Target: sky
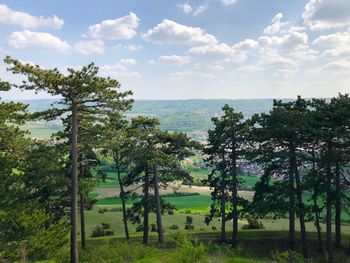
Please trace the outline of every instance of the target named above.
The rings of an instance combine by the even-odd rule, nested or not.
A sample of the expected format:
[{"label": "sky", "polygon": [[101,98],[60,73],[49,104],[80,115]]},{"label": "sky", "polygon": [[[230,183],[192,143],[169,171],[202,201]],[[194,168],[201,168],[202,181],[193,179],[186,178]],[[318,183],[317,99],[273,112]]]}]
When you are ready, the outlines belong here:
[{"label": "sky", "polygon": [[[126,1],[106,0],[95,1],[89,0],[12,0],[0,1],[0,60],[9,55],[24,62],[37,64],[45,68],[57,68],[65,72],[67,68],[78,68],[93,62],[100,67],[100,76],[109,76],[118,80],[123,90],[132,90],[134,99],[225,99],[294,98],[298,95],[305,97],[329,97],[350,92],[350,0],[197,0],[189,1],[175,0],[130,0]],[[31,99],[46,98],[50,96],[43,93],[22,92],[14,89],[0,94],[3,99]],[[20,79],[6,71],[6,65],[0,61],[0,79],[16,83]]]}]

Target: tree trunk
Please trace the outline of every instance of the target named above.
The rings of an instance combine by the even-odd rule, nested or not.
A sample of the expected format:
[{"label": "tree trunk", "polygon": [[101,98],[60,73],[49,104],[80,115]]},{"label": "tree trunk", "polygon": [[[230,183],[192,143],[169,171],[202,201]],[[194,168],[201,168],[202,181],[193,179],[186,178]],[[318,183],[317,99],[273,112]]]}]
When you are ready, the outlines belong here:
[{"label": "tree trunk", "polygon": [[81,243],[82,249],[86,249],[86,242],[85,225],[85,215],[84,213],[85,199],[83,194],[80,194],[80,211],[81,229]]},{"label": "tree trunk", "polygon": [[328,152],[327,169],[326,171],[327,175],[327,179],[326,181],[327,185],[326,204],[326,247],[327,251],[328,263],[333,263],[332,242],[332,192],[331,194],[332,186],[331,188],[332,180],[332,174],[331,161],[330,159],[332,155],[332,147],[330,143],[328,143]]},{"label": "tree trunk", "polygon": [[338,163],[336,166],[335,191],[336,189],[335,202],[335,244],[338,249],[341,245],[341,200],[340,177],[340,168]]},{"label": "tree trunk", "polygon": [[294,250],[295,248],[295,197],[294,180],[293,159],[292,157],[293,153],[293,149],[294,148],[290,147],[289,172],[289,190],[288,188],[289,194],[289,232],[288,249]]},{"label": "tree trunk", "polygon": [[130,238],[129,235],[128,225],[126,215],[126,206],[125,193],[123,183],[121,179],[121,173],[119,167],[117,169],[117,177],[120,188],[120,196],[122,204],[123,220],[125,236],[127,241],[129,241]]},{"label": "tree trunk", "polygon": [[315,150],[313,147],[312,152],[312,171],[313,191],[313,197],[312,195],[313,203],[313,207],[315,215],[315,225],[317,230],[318,244],[318,248],[319,252],[322,252],[323,250],[322,239],[320,221],[320,213],[317,202],[318,194],[316,179],[316,165],[315,154]]},{"label": "tree trunk", "polygon": [[149,174],[148,167],[146,167],[145,172],[145,176],[144,195],[144,213],[143,232],[143,243],[144,245],[148,245],[148,241],[149,223]]},{"label": "tree trunk", "polygon": [[295,172],[296,186],[298,205],[298,209],[300,224],[301,234],[302,240],[302,244],[303,254],[304,258],[309,258],[309,254],[308,247],[306,229],[305,222],[303,205],[302,196],[302,190],[299,173],[296,163],[295,164]]},{"label": "tree trunk", "polygon": [[158,240],[159,244],[164,245],[164,237],[162,221],[161,209],[161,203],[159,189],[159,185],[158,174],[157,165],[153,165],[154,179],[154,190],[156,202],[156,212],[157,224]]},{"label": "tree trunk", "polygon": [[317,203],[317,199],[315,196],[314,200],[315,218],[315,225],[317,230],[318,244],[318,248],[319,252],[321,252],[323,251],[322,238],[320,222],[320,211],[319,213]]},{"label": "tree trunk", "polygon": [[77,140],[78,134],[78,129],[77,108],[77,104],[73,102],[72,105],[72,138],[71,153],[72,159],[71,182],[71,235],[70,258],[70,263],[79,263],[78,256],[77,233],[77,210],[78,178],[77,174],[78,156],[78,144]]},{"label": "tree trunk", "polygon": [[226,242],[226,233],[225,229],[226,221],[226,204],[225,187],[226,189],[225,182],[225,173],[223,170],[221,173],[221,242],[224,243]]},{"label": "tree trunk", "polygon": [[237,183],[237,171],[236,164],[237,160],[236,151],[236,147],[235,142],[232,149],[232,165],[231,169],[232,175],[232,199],[233,219],[233,223],[232,242],[232,246],[233,248],[237,247],[238,243],[238,208]]}]

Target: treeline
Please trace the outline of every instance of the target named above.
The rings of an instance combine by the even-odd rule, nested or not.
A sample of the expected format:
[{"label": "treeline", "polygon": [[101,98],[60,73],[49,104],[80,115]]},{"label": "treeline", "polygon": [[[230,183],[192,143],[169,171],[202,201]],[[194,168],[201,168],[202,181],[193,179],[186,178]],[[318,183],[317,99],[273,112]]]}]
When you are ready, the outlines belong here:
[{"label": "treeline", "polygon": [[[347,208],[348,200],[349,178],[347,174],[349,142],[350,98],[347,94],[328,100],[305,100],[301,98],[289,102],[274,101],[273,109],[269,112],[246,119],[227,105],[223,107],[223,115],[213,119],[214,129],[208,131],[208,143],[204,146],[188,138],[185,133],[160,130],[158,119],[139,116],[127,121],[125,114],[132,106],[131,91],[121,91],[119,82],[113,79],[100,77],[96,66],[91,64],[80,69],[68,69],[68,74],[35,66],[7,57],[8,70],[24,79],[21,84],[0,81],[0,91],[7,91],[13,88],[48,93],[61,99],[49,109],[41,112],[29,113],[24,104],[0,102],[0,260],[5,262],[50,257],[70,243],[70,261],[78,263],[78,213],[80,213],[80,234],[82,250],[86,248],[84,211],[92,205],[89,196],[98,183],[106,179],[100,164],[101,155],[112,159],[120,190],[125,238],[130,240],[128,222],[142,224],[143,244],[149,245],[149,213],[156,213],[158,243],[164,245],[162,214],[175,208],[161,197],[160,190],[173,182],[191,183],[192,179],[188,171],[183,168],[182,160],[201,150],[205,157],[205,161],[212,171],[205,182],[212,187],[213,202],[209,215],[205,218],[208,225],[214,217],[220,217],[222,222],[221,235],[222,242],[230,242],[235,248],[239,243],[238,218],[249,218],[250,222],[268,216],[289,218],[289,233],[288,248],[292,250],[296,248],[295,221],[299,217],[304,257],[309,258],[305,221],[314,221],[318,232],[319,249],[323,251],[321,231],[321,220],[326,214],[326,249],[328,261],[333,262],[332,225],[335,221],[335,246],[341,246],[341,215]],[[255,195],[252,203],[238,195],[238,188],[241,183],[238,177],[238,160],[248,160],[263,166],[265,172],[260,181],[255,187]],[[51,120],[62,119],[64,129],[56,134],[48,141],[31,140],[18,126],[29,120]],[[127,198],[133,198],[138,189],[142,189],[143,195],[128,209],[126,205]],[[226,239],[225,222],[232,221],[233,230],[231,238]]]},{"label": "treeline", "polygon": [[[309,258],[308,238],[305,225],[305,221],[313,221],[317,230],[319,251],[323,252],[323,245],[321,231],[321,224],[325,215],[326,233],[326,243],[325,252],[328,262],[333,262],[333,246],[341,247],[341,233],[342,211],[348,211],[350,178],[348,171],[350,144],[350,97],[346,95],[340,95],[329,100],[321,99],[306,100],[299,97],[295,101],[285,102],[275,100],[271,112],[257,115],[249,119],[244,119],[242,113],[237,113],[227,105],[223,107],[224,115],[219,118],[213,118],[215,129],[209,131],[208,144],[204,151],[207,156],[207,163],[213,169],[207,181],[214,190],[212,194],[213,202],[210,215],[206,218],[208,223],[214,217],[222,217],[221,239],[225,241],[225,221],[233,219],[232,245],[236,247],[238,239],[238,231],[237,222],[239,216],[254,219],[262,218],[268,216],[276,218],[289,216],[289,233],[288,248],[292,250],[296,247],[295,228],[295,219],[299,218],[303,254],[305,258]],[[237,195],[237,188],[239,183],[237,175],[237,162],[240,158],[261,164],[264,168],[264,174],[255,187],[255,194],[252,202],[243,199]],[[335,241],[332,240],[332,224],[335,224]],[[279,179],[272,183],[271,179]]]}]

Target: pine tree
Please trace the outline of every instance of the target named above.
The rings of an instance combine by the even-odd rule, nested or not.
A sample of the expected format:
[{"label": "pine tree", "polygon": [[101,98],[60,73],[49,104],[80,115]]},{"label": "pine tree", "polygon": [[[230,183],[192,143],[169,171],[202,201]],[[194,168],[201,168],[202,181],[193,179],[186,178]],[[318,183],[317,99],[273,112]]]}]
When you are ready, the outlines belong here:
[{"label": "pine tree", "polygon": [[117,89],[120,87],[119,81],[108,78],[103,78],[98,76],[98,69],[93,63],[78,70],[72,69],[68,69],[68,74],[66,75],[55,69],[50,70],[24,63],[10,57],[6,57],[4,62],[9,65],[8,70],[16,74],[21,74],[26,76],[26,80],[20,85],[14,85],[12,86],[27,90],[43,91],[53,96],[61,96],[62,98],[58,103],[60,107],[56,106],[40,114],[44,119],[70,118],[72,123],[71,134],[71,161],[72,165],[71,174],[71,262],[74,263],[78,262],[77,232],[77,214],[78,174],[78,129],[79,121],[78,116],[84,113],[84,118],[89,118],[91,122],[96,122],[110,112],[117,109],[124,110],[129,107],[129,101],[124,99],[132,92],[121,92]]}]

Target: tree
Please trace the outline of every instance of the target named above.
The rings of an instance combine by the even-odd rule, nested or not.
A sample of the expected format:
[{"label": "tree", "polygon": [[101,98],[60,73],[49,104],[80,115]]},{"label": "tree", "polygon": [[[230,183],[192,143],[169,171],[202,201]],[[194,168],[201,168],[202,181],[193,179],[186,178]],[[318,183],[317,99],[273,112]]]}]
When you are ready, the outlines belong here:
[{"label": "tree", "polygon": [[[302,166],[304,158],[304,151],[300,150],[308,134],[309,124],[309,103],[298,96],[297,100],[289,102],[274,101],[273,110],[268,114],[262,114],[257,119],[257,124],[254,130],[254,137],[259,147],[264,150],[260,152],[263,156],[257,157],[268,163],[268,173],[278,176],[282,176],[288,186],[289,216],[289,240],[288,244],[290,249],[294,249],[295,245],[295,195],[297,198],[297,205],[301,231],[303,252],[304,257],[308,258],[308,252],[305,221],[305,210],[302,198],[303,190],[303,186],[300,174],[300,169]],[[278,182],[275,186],[285,187],[286,185]],[[270,169],[272,166],[274,169],[272,174]]]},{"label": "tree", "polygon": [[93,63],[78,70],[72,69],[68,69],[68,75],[65,75],[56,69],[43,69],[36,65],[25,64],[17,60],[7,56],[4,61],[9,65],[8,70],[16,74],[22,74],[28,78],[20,85],[12,85],[12,86],[28,90],[43,91],[55,96],[60,96],[63,98],[58,103],[62,107],[54,107],[40,114],[44,119],[70,118],[72,123],[71,134],[71,161],[72,165],[71,174],[71,262],[78,262],[77,231],[77,215],[78,173],[78,129],[80,112],[84,114],[84,118],[89,118],[91,122],[96,122],[111,111],[116,109],[123,110],[128,109],[130,102],[124,98],[131,94],[131,91],[121,92],[117,89],[120,87],[119,81],[108,78],[103,78],[98,76],[98,69]]},{"label": "tree", "polygon": [[[189,174],[182,169],[180,162],[181,160],[191,154],[191,149],[198,144],[190,141],[186,135],[182,133],[170,133],[165,131],[161,131],[158,127],[159,123],[157,119],[153,119],[144,117],[138,117],[131,120],[131,131],[133,143],[133,150],[130,154],[133,163],[130,167],[130,171],[127,180],[128,184],[142,184],[144,196],[141,201],[134,203],[128,213],[133,222],[139,222],[142,214],[143,216],[143,227],[144,233],[143,238],[144,244],[148,244],[148,216],[151,211],[156,213],[157,223],[158,241],[162,246],[164,243],[164,238],[162,222],[162,215],[165,211],[173,208],[171,205],[166,203],[160,196],[160,188],[166,188],[170,182],[177,180],[189,180]],[[149,194],[152,188],[154,191],[154,195]]]},{"label": "tree", "polygon": [[[32,142],[27,136],[27,132],[21,130],[18,126],[31,117],[26,111],[27,105],[10,102],[0,102],[0,218],[0,261],[9,262],[16,261],[21,258],[24,262],[28,257],[48,256],[63,246],[67,235],[61,208],[64,207],[64,168],[56,158],[58,154],[54,154],[53,148],[37,143]],[[6,91],[11,87],[8,83],[0,82],[0,90]],[[37,154],[43,150],[44,155]]]},{"label": "tree", "polygon": [[[220,211],[222,223],[221,230],[221,238],[223,242],[225,239],[225,223],[227,219],[231,217],[233,221],[232,246],[236,247],[238,243],[238,206],[242,201],[238,194],[238,187],[239,183],[238,176],[237,160],[243,158],[244,154],[245,134],[247,130],[247,123],[243,121],[243,114],[235,112],[234,109],[227,105],[225,105],[222,109],[224,113],[220,118],[213,118],[212,121],[214,124],[215,129],[208,132],[208,145],[203,152],[208,155],[207,161],[212,170],[212,171],[208,178],[209,185],[214,188],[212,195],[213,203],[210,215],[207,219],[207,223],[217,212],[215,206],[216,201],[220,204]],[[230,216],[226,216],[226,200],[231,199],[231,206],[232,212]],[[229,196],[225,191],[229,191],[231,195]]]},{"label": "tree", "polygon": [[125,184],[126,176],[128,171],[129,163],[131,163],[130,157],[130,153],[133,149],[133,141],[128,137],[131,137],[129,130],[128,123],[120,114],[116,113],[111,113],[105,120],[103,128],[105,129],[104,134],[103,149],[103,153],[106,155],[110,154],[112,156],[117,176],[117,179],[120,191],[119,197],[120,197],[122,204],[123,221],[124,227],[125,237],[128,242],[129,240],[129,233],[127,215],[126,204],[126,200],[129,192],[125,190]]}]

